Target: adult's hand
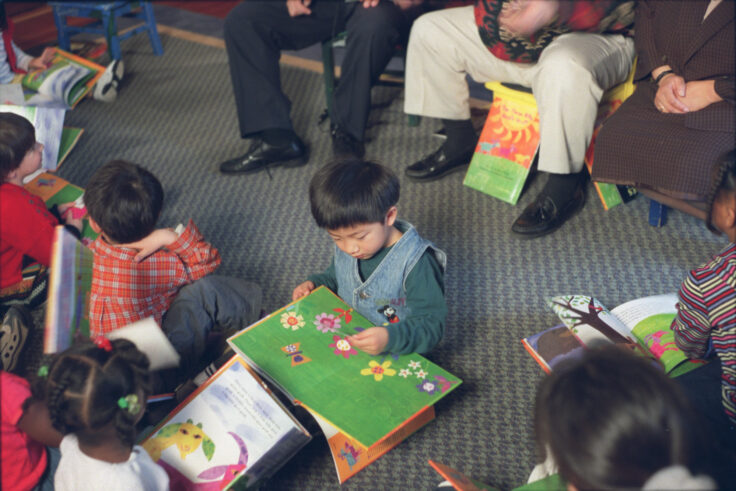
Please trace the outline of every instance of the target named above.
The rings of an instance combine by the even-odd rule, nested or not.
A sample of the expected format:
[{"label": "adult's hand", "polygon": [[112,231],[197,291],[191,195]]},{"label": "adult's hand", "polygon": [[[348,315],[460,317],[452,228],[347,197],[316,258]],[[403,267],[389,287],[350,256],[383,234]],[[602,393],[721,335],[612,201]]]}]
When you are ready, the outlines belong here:
[{"label": "adult's hand", "polygon": [[687,106],[690,112],[701,110],[713,103],[721,101],[722,99],[715,90],[715,85],[714,80],[704,80],[700,81],[692,81],[686,83],[685,96],[679,100]]},{"label": "adult's hand", "polygon": [[425,1],[423,0],[393,0],[394,4],[398,6],[401,10],[407,10],[419,5],[420,5]]},{"label": "adult's hand", "polygon": [[657,91],[655,95],[654,103],[659,112],[680,114],[688,112],[688,107],[682,100],[686,94],[686,84],[684,78],[676,74],[672,73],[664,76],[659,82]]},{"label": "adult's hand", "polygon": [[288,12],[291,17],[295,17],[303,15],[309,15],[313,12],[308,8],[312,0],[286,0],[287,8]]},{"label": "adult's hand", "polygon": [[513,0],[505,5],[498,18],[499,26],[518,36],[523,36],[528,37],[540,30],[543,27],[549,24],[556,18],[559,8],[559,0]]}]

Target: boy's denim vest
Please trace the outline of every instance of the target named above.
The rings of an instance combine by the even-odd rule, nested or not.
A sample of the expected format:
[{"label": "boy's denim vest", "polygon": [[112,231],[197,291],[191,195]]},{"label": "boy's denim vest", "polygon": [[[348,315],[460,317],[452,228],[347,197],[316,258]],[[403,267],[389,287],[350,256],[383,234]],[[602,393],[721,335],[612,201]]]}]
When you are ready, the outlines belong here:
[{"label": "boy's denim vest", "polygon": [[[338,287],[338,295],[346,302],[371,321],[374,326],[382,326],[397,322],[410,314],[410,306],[406,305],[405,280],[427,248],[431,248],[444,273],[446,265],[446,254],[429,241],[420,237],[413,225],[404,221],[396,220],[395,225],[403,234],[366,281],[361,281],[357,259],[335,247],[335,271]],[[372,326],[360,326],[366,328]]]}]

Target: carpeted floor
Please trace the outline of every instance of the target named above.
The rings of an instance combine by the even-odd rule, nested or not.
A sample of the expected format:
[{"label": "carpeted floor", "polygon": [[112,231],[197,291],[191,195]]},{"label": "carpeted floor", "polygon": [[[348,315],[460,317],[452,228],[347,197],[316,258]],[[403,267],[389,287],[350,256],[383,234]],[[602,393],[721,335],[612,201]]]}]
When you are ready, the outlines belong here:
[{"label": "carpeted floor", "polygon": [[[430,489],[441,479],[426,463],[429,458],[454,466],[473,477],[506,489],[523,483],[534,462],[531,415],[536,384],[544,374],[521,346],[520,339],[556,323],[555,317],[545,306],[544,299],[555,294],[582,293],[594,295],[610,307],[637,297],[676,290],[686,272],[717,251],[727,239],[712,236],[698,220],[673,211],[666,228],[654,229],[646,221],[648,201],[641,197],[606,213],[590,187],[586,208],[554,235],[531,241],[519,241],[508,232],[512,222],[542,184],[534,181],[514,207],[463,186],[461,172],[431,183],[413,183],[404,178],[402,169],[439,145],[431,135],[439,123],[425,118],[418,128],[407,127],[399,89],[379,87],[374,94],[381,107],[374,110],[367,155],[395,170],[402,182],[401,215],[448,253],[447,298],[450,309],[446,337],[428,357],[464,380],[464,384],[437,405],[437,419],[346,483],[343,489]],[[308,166],[229,178],[217,172],[217,163],[243,152],[248,144],[239,138],[225,51],[163,35],[165,56],[153,57],[147,37],[138,35],[124,44],[125,78],[118,100],[110,105],[87,99],[67,115],[67,124],[86,128],[81,140],[58,174],[83,187],[95,169],[107,160],[120,158],[143,164],[158,176],[167,192],[161,225],[169,226],[192,218],[224,257],[220,273],[259,281],[265,290],[265,309],[274,310],[289,302],[291,290],[311,272],[327,267],[332,249],[329,237],[313,224],[307,201],[307,184],[312,174],[331,157],[328,127],[315,124],[324,106],[321,75],[284,66],[282,72],[284,88],[293,101],[294,126],[312,148]],[[266,489],[339,489],[327,445],[317,437],[269,482]]]}]

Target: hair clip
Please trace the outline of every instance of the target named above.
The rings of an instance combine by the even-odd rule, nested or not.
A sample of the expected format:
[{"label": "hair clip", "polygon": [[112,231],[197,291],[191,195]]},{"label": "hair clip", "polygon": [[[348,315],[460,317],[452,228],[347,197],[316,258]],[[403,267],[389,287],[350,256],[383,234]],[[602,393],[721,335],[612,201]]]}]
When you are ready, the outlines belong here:
[{"label": "hair clip", "polygon": [[99,348],[103,349],[108,352],[112,351],[113,347],[111,341],[107,338],[104,336],[97,336],[93,341],[95,345]]},{"label": "hair clip", "polygon": [[40,377],[45,377],[47,376],[49,372],[49,368],[48,365],[42,365],[38,368],[37,375]]},{"label": "hair clip", "polygon": [[120,397],[117,402],[118,406],[122,409],[126,410],[132,414],[136,414],[140,411],[141,407],[138,398],[137,394],[130,394],[124,397]]}]

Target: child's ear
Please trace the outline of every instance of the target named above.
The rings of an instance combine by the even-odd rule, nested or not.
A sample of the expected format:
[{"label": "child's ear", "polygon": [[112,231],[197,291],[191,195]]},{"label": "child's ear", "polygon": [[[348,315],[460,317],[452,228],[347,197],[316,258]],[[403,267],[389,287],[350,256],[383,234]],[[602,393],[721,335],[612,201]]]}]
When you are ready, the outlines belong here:
[{"label": "child's ear", "polygon": [[99,226],[92,218],[88,216],[89,224],[92,229],[96,234],[100,234],[102,231],[102,230]]},{"label": "child's ear", "polygon": [[398,214],[397,207],[395,206],[391,206],[393,207],[390,207],[386,214],[384,222],[386,226],[393,226],[397,217],[397,212]]}]

